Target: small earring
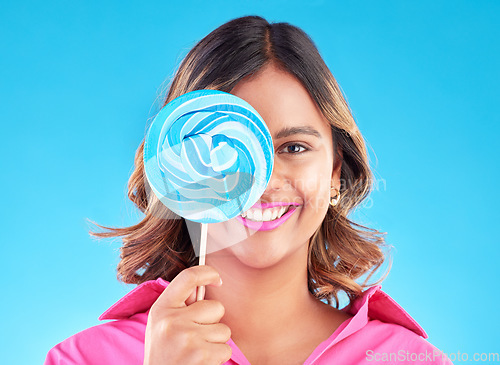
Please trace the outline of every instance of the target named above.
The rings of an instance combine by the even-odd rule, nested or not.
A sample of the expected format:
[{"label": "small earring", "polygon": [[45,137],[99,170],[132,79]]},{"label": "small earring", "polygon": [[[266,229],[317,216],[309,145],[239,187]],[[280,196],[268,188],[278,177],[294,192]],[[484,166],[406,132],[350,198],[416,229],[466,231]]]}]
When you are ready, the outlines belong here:
[{"label": "small earring", "polygon": [[332,206],[336,206],[337,204],[340,200],[340,195],[341,195],[339,190],[337,188],[333,187],[332,186],[331,190],[333,189],[337,190],[337,195],[333,198],[330,199],[330,205]]}]

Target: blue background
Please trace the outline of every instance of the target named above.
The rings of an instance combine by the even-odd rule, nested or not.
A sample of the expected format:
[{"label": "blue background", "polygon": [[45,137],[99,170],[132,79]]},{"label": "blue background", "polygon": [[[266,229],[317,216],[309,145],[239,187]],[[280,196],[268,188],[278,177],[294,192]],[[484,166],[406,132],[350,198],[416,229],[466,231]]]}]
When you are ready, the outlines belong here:
[{"label": "blue background", "polygon": [[377,185],[369,200],[354,216],[362,223],[389,233],[386,241],[394,247],[392,270],[382,287],[426,329],[432,343],[447,353],[499,352],[497,329],[500,325],[497,293],[499,253],[498,226],[498,172],[499,92],[499,2],[493,1],[267,1],[185,1],[174,4],[169,1],[24,1],[3,1],[0,7],[0,78],[1,158],[2,174],[1,247],[4,277],[2,283],[0,352],[4,364],[40,364],[50,348],[67,337],[96,323],[100,314],[133,287],[118,283],[115,276],[120,241],[90,239],[86,218],[108,226],[127,226],[139,221],[141,215],[126,198],[126,185],[133,166],[134,153],[143,138],[148,119],[158,110],[157,97],[173,75],[181,59],[196,42],[218,26],[235,17],[257,13],[271,21],[287,21],[304,29],[313,39],[344,92],[368,144]]}]

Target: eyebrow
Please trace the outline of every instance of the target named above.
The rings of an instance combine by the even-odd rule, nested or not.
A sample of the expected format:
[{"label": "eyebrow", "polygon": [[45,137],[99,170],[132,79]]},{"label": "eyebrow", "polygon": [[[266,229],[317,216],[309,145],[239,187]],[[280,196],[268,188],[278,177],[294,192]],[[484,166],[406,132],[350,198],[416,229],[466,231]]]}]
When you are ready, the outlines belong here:
[{"label": "eyebrow", "polygon": [[275,135],[275,139],[278,139],[290,136],[290,135],[301,134],[305,134],[312,135],[318,138],[321,138],[321,134],[315,129],[311,127],[307,126],[301,126],[299,127],[286,127],[281,130]]}]

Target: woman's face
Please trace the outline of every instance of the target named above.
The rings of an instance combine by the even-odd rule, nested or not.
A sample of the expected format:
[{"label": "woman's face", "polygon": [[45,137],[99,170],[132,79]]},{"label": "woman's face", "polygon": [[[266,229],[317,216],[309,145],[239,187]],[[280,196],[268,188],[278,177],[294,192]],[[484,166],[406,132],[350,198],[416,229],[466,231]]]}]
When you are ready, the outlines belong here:
[{"label": "woman's face", "polygon": [[226,222],[210,224],[208,230],[210,244],[215,245],[209,252],[219,245],[224,246],[224,242],[234,242],[236,237],[239,242],[217,252],[218,255],[227,255],[236,256],[242,263],[255,268],[263,268],[277,263],[307,246],[310,238],[322,222],[326,214],[331,196],[335,196],[337,192],[330,187],[340,188],[341,161],[334,161],[332,134],[330,126],[303,86],[295,77],[271,65],[263,69],[255,76],[241,81],[232,89],[231,93],[243,99],[253,106],[266,122],[273,139],[275,156],[273,172],[269,183],[261,198],[261,203],[280,202],[299,204],[288,219],[274,229],[262,230],[251,229],[244,225],[240,216]]}]

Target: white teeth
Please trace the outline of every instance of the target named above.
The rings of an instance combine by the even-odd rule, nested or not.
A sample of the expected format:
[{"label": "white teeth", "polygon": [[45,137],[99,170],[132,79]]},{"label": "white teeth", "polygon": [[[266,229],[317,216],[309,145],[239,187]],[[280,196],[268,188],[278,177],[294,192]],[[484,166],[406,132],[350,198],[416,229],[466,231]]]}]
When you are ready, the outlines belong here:
[{"label": "white teeth", "polygon": [[258,209],[250,209],[245,212],[241,214],[242,217],[253,221],[269,221],[274,220],[281,217],[287,210],[289,206],[282,206],[278,207],[270,208],[264,210]]},{"label": "white teeth", "polygon": [[263,221],[267,221],[271,220],[273,213],[271,210],[267,209],[263,212],[262,217],[262,219]]}]

